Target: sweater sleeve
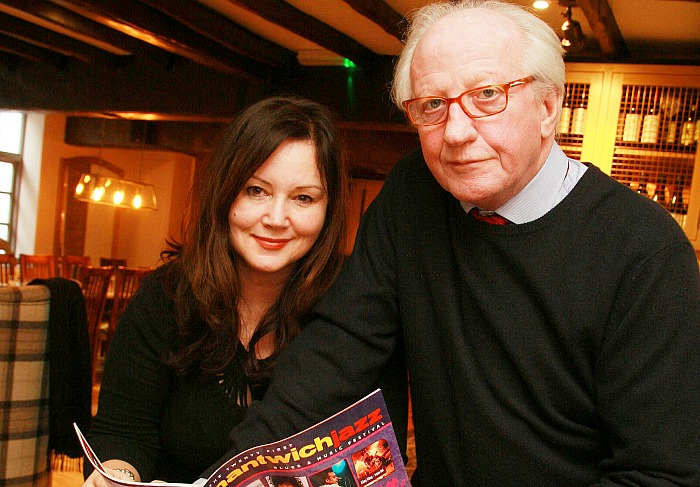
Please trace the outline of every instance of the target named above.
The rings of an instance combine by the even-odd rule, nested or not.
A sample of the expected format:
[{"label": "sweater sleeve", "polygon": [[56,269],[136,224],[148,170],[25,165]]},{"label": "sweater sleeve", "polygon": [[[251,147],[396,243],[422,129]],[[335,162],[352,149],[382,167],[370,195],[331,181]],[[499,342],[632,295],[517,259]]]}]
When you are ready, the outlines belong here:
[{"label": "sweater sleeve", "polygon": [[[160,272],[156,271],[147,278],[131,300],[121,319],[112,341],[106,361],[100,392],[98,410],[88,437],[90,443],[101,460],[120,459],[131,463],[138,471],[144,482],[153,479],[161,449],[159,433],[160,424],[171,386],[171,374],[162,361],[167,345],[167,332],[175,326],[172,302],[165,295],[161,287]],[[85,478],[92,472],[86,461]]]},{"label": "sweater sleeve", "polygon": [[[399,339],[399,327],[395,288],[395,254],[392,243],[395,226],[385,223],[394,221],[390,213],[395,206],[388,202],[391,183],[390,178],[363,217],[354,250],[337,281],[316,306],[314,319],[280,357],[274,371],[271,385],[262,401],[251,405],[244,421],[235,427],[231,434],[233,448],[220,463],[237,453],[251,447],[283,438],[303,429],[335,413],[375,389],[382,371],[396,366],[394,349]],[[396,397],[387,398],[387,403],[395,402]]]},{"label": "sweater sleeve", "polygon": [[600,465],[602,476],[599,485],[700,485],[700,409],[697,402],[700,397],[700,289],[697,263],[692,246],[686,241],[669,245],[650,256],[629,272],[629,276],[619,284],[617,302],[595,367],[597,411],[608,435],[610,454]]}]

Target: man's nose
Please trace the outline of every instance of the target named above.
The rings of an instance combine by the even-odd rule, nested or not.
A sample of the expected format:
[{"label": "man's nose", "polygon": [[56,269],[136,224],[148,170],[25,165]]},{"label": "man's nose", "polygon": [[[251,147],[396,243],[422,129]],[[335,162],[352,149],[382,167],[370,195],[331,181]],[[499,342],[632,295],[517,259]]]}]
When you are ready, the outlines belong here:
[{"label": "man's nose", "polygon": [[445,121],[444,138],[445,142],[452,145],[456,145],[475,140],[477,135],[475,125],[475,121],[470,117],[466,113],[459,103],[455,102],[449,105],[448,109],[447,120]]}]

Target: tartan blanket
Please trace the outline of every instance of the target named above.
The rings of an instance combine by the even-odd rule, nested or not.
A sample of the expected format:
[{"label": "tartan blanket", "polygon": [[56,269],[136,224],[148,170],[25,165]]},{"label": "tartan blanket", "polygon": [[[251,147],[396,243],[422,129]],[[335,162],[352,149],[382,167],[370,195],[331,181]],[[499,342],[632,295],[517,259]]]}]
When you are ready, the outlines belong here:
[{"label": "tartan blanket", "polygon": [[47,357],[47,341],[50,305],[50,292],[46,286],[35,286],[5,287],[0,289],[0,486],[25,487],[49,487],[49,457],[48,453],[49,433],[49,368]]}]

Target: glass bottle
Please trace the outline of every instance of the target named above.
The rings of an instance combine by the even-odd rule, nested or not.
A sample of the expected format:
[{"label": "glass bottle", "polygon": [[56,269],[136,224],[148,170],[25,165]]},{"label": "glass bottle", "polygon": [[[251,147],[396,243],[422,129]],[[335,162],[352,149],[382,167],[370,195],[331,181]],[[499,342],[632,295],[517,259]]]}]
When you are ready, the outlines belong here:
[{"label": "glass bottle", "polygon": [[680,141],[681,145],[687,146],[692,144],[696,141],[694,140],[696,127],[697,109],[697,100],[696,104],[689,109],[688,115],[684,119],[683,123],[681,127]]},{"label": "glass bottle", "polygon": [[[637,87],[635,94],[631,98],[630,102],[627,107],[627,111],[625,118],[623,133],[623,141],[628,142],[638,142],[640,133],[641,123],[641,114],[638,112],[637,107],[639,91],[639,87]],[[632,92],[632,87],[628,87],[628,94]]]},{"label": "glass bottle", "polygon": [[664,175],[660,175],[657,182],[652,199],[657,202],[663,206],[666,206],[666,179]]},{"label": "glass bottle", "polygon": [[668,209],[676,220],[682,227],[684,226],[687,213],[687,207],[683,199],[683,191],[685,184],[685,179],[683,175],[677,175],[675,179],[673,189],[668,204]]},{"label": "glass bottle", "polygon": [[651,93],[649,97],[650,102],[647,107],[642,126],[640,142],[647,144],[655,144],[658,142],[658,138],[660,122],[658,99],[658,93],[656,93],[652,100]]},{"label": "glass bottle", "polygon": [[643,171],[640,175],[639,186],[638,184],[637,191],[638,193],[646,197],[648,197],[647,186],[647,179],[646,175]]},{"label": "glass bottle", "polygon": [[586,96],[587,98],[587,87],[583,86],[581,89],[577,105],[573,111],[571,125],[571,134],[583,135],[585,130],[587,107]]},{"label": "glass bottle", "polygon": [[564,101],[558,124],[557,129],[560,134],[566,134],[569,132],[569,128],[571,119],[571,110],[572,112],[570,101],[570,88],[567,83],[566,88]]}]

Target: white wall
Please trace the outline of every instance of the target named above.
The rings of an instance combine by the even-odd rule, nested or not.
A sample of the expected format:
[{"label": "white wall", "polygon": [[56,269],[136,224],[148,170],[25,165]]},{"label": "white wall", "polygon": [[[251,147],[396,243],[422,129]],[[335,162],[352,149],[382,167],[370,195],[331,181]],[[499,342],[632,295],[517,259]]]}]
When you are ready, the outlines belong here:
[{"label": "white wall", "polygon": [[23,154],[24,162],[19,190],[18,209],[15,255],[35,253],[35,241],[40,194],[42,189],[41,184],[42,151],[45,125],[45,116],[41,114],[31,114],[27,114]]}]

